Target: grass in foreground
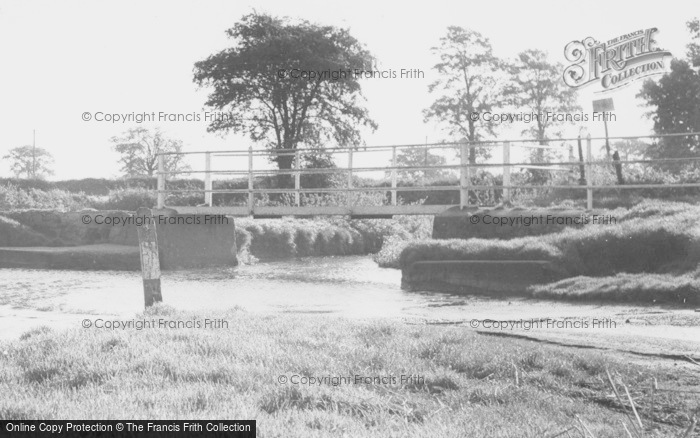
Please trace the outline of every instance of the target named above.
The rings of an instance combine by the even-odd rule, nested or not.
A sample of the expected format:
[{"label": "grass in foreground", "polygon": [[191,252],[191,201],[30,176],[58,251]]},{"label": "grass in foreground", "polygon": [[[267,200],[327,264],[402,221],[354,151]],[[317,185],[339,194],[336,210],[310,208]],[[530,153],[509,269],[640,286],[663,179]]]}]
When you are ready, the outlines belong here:
[{"label": "grass in foreground", "polygon": [[[260,436],[277,436],[552,437],[568,429],[568,436],[584,437],[586,427],[596,438],[625,436],[623,423],[632,430],[635,420],[613,394],[605,369],[610,370],[618,388],[624,394],[622,382],[629,388],[647,437],[682,436],[699,401],[692,394],[657,392],[653,412],[647,391],[654,377],[661,388],[699,389],[700,377],[684,368],[641,366],[586,350],[575,350],[524,341],[481,336],[463,327],[408,325],[397,322],[358,322],[320,317],[256,316],[233,310],[206,318],[220,317],[230,322],[229,330],[184,329],[116,330],[79,329],[59,333],[38,329],[27,333],[18,341],[0,345],[0,418],[7,419],[186,419],[257,419]],[[279,376],[290,378],[295,375],[309,377],[363,376],[368,377],[419,375],[424,380],[393,384],[292,385],[279,383]],[[136,319],[200,320],[205,316],[179,312],[158,305]]]}]

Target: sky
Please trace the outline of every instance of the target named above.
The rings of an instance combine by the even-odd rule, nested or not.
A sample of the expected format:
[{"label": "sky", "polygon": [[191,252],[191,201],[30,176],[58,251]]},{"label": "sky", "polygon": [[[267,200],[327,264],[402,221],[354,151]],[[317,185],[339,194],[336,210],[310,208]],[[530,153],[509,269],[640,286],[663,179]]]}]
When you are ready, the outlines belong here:
[{"label": "sky", "polygon": [[[412,3],[356,0],[349,2],[309,1],[134,1],[106,2],[66,0],[62,1],[0,0],[0,158],[12,148],[32,143],[32,132],[36,130],[36,145],[50,151],[55,159],[53,179],[118,176],[119,170],[110,139],[137,125],[82,120],[83,113],[203,113],[208,89],[198,89],[192,80],[194,63],[233,44],[224,33],[245,14],[257,11],[346,28],[374,54],[384,69],[421,69],[426,73],[424,79],[373,79],[362,82],[367,107],[380,128],[364,137],[368,145],[409,144],[441,141],[448,137],[434,124],[423,121],[423,112],[436,98],[428,92],[428,85],[437,78],[432,68],[436,60],[430,51],[451,24],[477,30],[490,39],[496,56],[511,59],[526,48],[548,51],[551,61],[567,64],[563,51],[568,42],[590,37],[606,40],[641,29],[658,27],[657,45],[682,58],[690,38],[684,23],[700,14],[700,2],[693,0],[620,2],[591,0],[587,2],[531,1],[466,2],[438,0]],[[251,140],[235,134],[209,134],[206,121],[142,124],[149,128],[159,127],[168,136],[182,140],[186,151],[248,149]],[[635,98],[642,82],[635,82],[628,87],[604,96],[614,98],[616,120],[609,124],[610,136],[651,134],[652,122],[644,116],[643,102]],[[603,136],[603,124],[590,122],[571,128],[575,136],[581,126],[594,136]],[[579,95],[579,104],[590,114],[593,92],[584,90]],[[0,160],[0,178],[9,176],[8,160]],[[510,126],[517,133],[523,126]]]}]

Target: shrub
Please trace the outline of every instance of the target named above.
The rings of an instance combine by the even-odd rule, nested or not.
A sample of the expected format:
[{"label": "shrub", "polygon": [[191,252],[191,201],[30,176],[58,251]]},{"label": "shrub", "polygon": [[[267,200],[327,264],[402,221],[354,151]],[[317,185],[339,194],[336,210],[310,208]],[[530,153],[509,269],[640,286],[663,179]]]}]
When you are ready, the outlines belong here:
[{"label": "shrub", "polygon": [[95,206],[99,209],[110,210],[135,211],[140,207],[152,208],[157,204],[157,195],[152,191],[138,188],[140,189],[121,189],[110,192],[107,200]]},{"label": "shrub", "polygon": [[13,184],[0,185],[0,210],[33,209],[52,209],[62,211],[70,211],[79,210],[90,207],[95,202],[95,198],[81,193],[76,194],[56,189],[52,189],[45,191],[32,188],[28,189],[24,189]]}]

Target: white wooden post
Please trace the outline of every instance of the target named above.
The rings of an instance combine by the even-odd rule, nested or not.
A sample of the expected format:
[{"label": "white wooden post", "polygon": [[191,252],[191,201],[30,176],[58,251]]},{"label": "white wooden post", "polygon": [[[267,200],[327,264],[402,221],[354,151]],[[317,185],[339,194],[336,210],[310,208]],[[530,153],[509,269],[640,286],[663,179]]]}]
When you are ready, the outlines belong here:
[{"label": "white wooden post", "polygon": [[160,275],[159,253],[157,240],[156,225],[151,209],[141,207],[136,212],[137,217],[141,217],[143,221],[143,225],[137,227],[137,231],[139,242],[141,267],[143,282],[145,307],[151,306],[157,302],[162,302],[162,297]]},{"label": "white wooden post", "polygon": [[587,185],[587,209],[592,211],[593,207],[593,201],[592,164],[592,153],[591,136],[592,135],[588,134],[586,148],[587,146],[586,159],[586,171],[587,179],[586,177]]},{"label": "white wooden post", "polygon": [[[503,165],[504,163],[503,172],[503,186],[507,187],[511,185],[510,174],[510,143],[506,141],[503,145]],[[503,202],[509,202],[510,198],[511,192],[509,188],[504,188],[503,193]]]},{"label": "white wooden post", "polygon": [[469,205],[468,189],[469,183],[469,174],[467,166],[468,164],[468,145],[462,142],[460,150],[460,165],[461,163],[460,171],[460,209],[461,209]]},{"label": "white wooden post", "polygon": [[299,151],[295,149],[295,156],[294,167],[296,171],[295,174],[295,204],[298,208],[300,205],[300,170],[299,172],[300,166],[300,160]]},{"label": "white wooden post", "polygon": [[397,205],[397,193],[396,189],[397,185],[397,172],[396,168],[397,164],[397,147],[393,145],[392,150],[392,166],[393,168],[391,174],[391,179],[392,189],[393,189],[391,193],[392,205],[395,206]]},{"label": "white wooden post", "polygon": [[253,146],[249,147],[248,162],[248,208],[249,216],[253,214],[254,203],[253,182],[253,151],[252,147]]},{"label": "white wooden post", "polygon": [[210,207],[212,206],[212,195],[211,189],[212,191],[211,168],[211,152],[206,152],[205,157],[205,204]]},{"label": "white wooden post", "polygon": [[165,202],[165,161],[164,163],[165,158],[163,154],[158,154],[158,165],[157,188],[158,192],[157,197],[157,205],[158,209],[164,208]]},{"label": "white wooden post", "polygon": [[353,191],[352,193],[353,184],[352,180],[353,176],[352,170],[353,164],[353,151],[352,147],[349,148],[348,159],[347,184],[348,191],[347,194],[347,203],[348,207],[352,207],[353,199]]}]

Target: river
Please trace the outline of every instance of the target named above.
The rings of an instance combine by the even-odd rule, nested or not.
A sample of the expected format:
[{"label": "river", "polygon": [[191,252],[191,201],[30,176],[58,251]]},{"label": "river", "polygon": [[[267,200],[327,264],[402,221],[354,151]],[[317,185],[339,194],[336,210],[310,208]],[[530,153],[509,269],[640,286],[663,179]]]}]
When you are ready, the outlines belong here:
[{"label": "river", "polygon": [[[378,318],[398,319],[408,323],[457,324],[468,327],[473,319],[491,319],[505,322],[554,320],[561,321],[581,321],[608,320],[614,322],[614,327],[603,327],[598,330],[532,330],[521,327],[497,330],[505,334],[518,333],[557,341],[580,342],[597,338],[607,346],[629,344],[631,338],[639,346],[641,336],[654,352],[665,351],[676,341],[681,342],[680,351],[690,354],[699,353],[700,314],[690,309],[667,308],[625,304],[615,305],[600,303],[572,303],[526,299],[501,299],[430,292],[411,292],[400,289],[401,274],[399,270],[379,268],[368,256],[308,258],[260,263],[235,267],[162,272],[163,302],[179,309],[197,311],[206,316],[207,312],[238,306],[249,312],[340,316],[359,319]],[[43,325],[56,329],[80,327],[82,318],[131,318],[143,309],[143,291],[140,272],[0,269],[0,339],[13,339],[32,327]],[[481,323],[475,329],[492,328]]]}]

